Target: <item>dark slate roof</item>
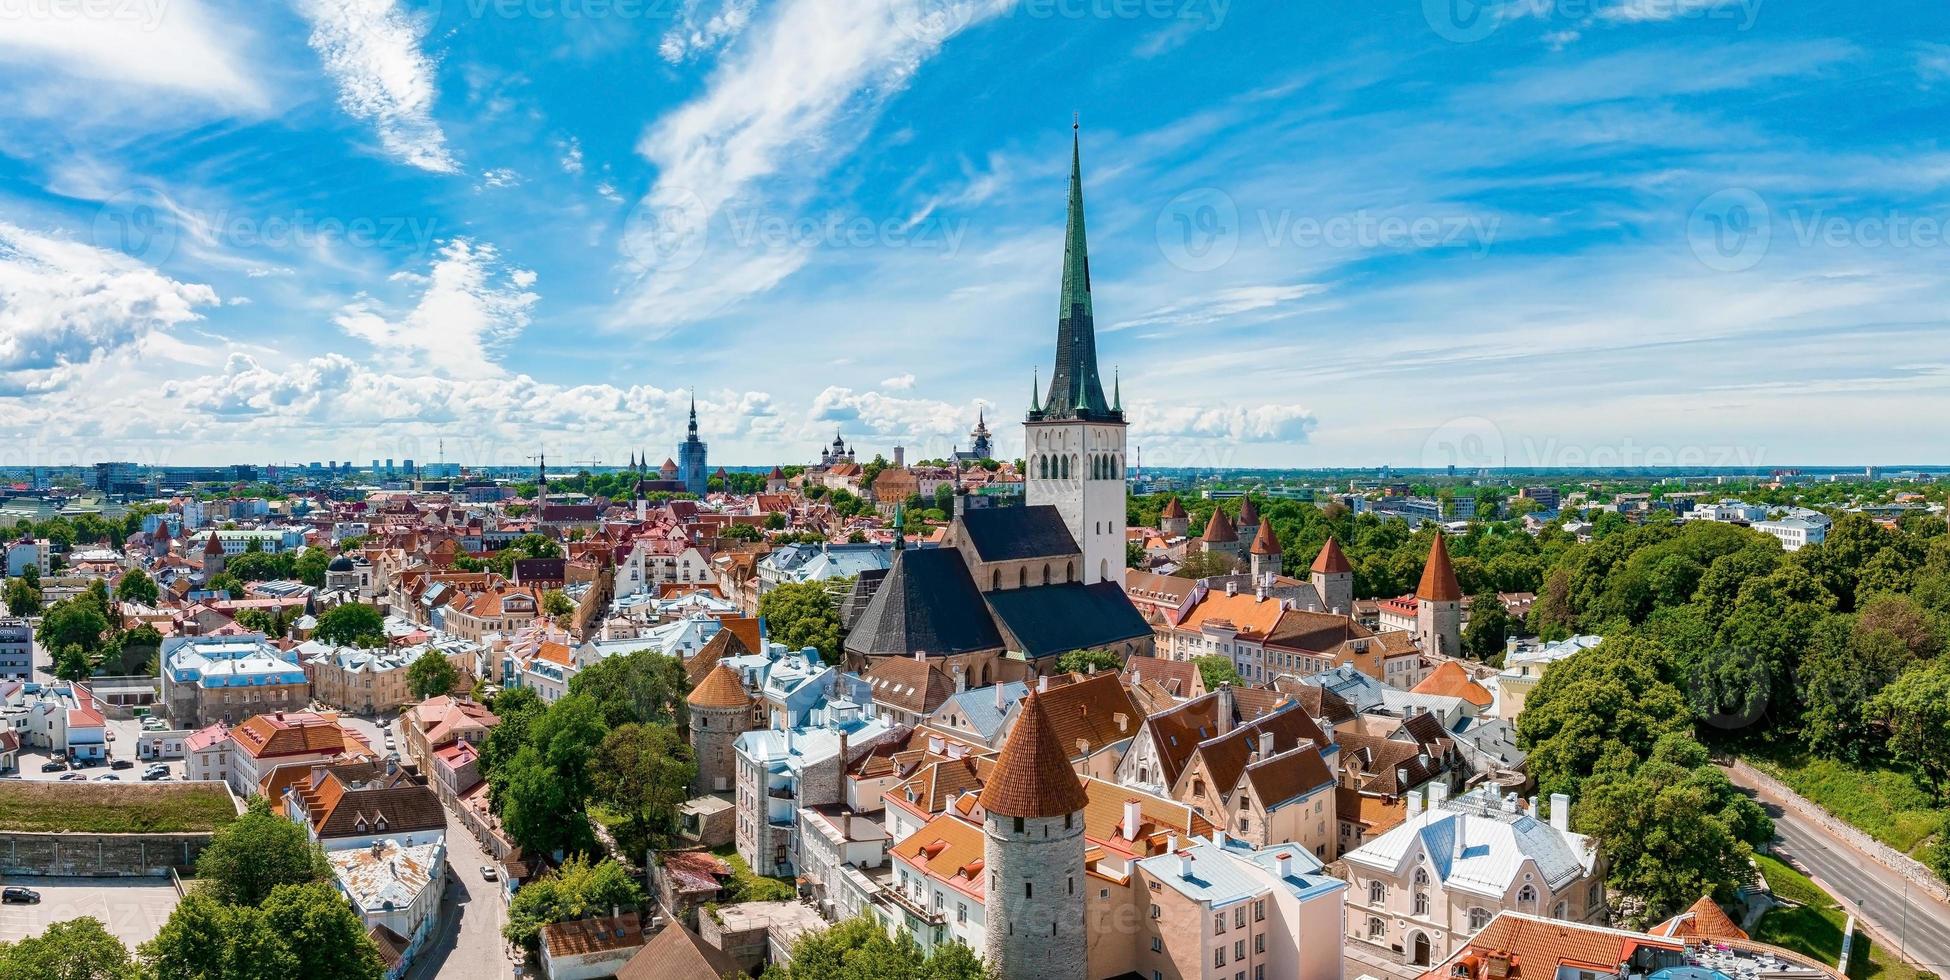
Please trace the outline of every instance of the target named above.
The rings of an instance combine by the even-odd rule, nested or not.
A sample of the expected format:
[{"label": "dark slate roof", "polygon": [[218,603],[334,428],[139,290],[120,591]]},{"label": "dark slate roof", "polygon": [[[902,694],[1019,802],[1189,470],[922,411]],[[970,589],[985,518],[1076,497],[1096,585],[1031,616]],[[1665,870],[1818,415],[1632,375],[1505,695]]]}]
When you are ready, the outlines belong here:
[{"label": "dark slate roof", "polygon": [[542,581],[563,581],[566,575],[566,560],[562,558],[529,558],[515,560],[511,567],[514,582],[519,585],[525,582]]},{"label": "dark slate roof", "polygon": [[867,656],[910,656],[917,651],[945,654],[1001,648],[1004,644],[958,549],[902,549],[845,641],[846,652]]},{"label": "dark slate roof", "polygon": [[1059,654],[1073,650],[1115,645],[1153,632],[1116,583],[1102,582],[1087,586],[1076,583],[1034,587],[990,592],[985,596],[996,617],[1020,645],[1023,654],[1033,658]]},{"label": "dark slate roof", "polygon": [[1059,511],[1052,505],[968,509],[959,518],[967,540],[980,560],[986,562],[1006,561],[1045,557],[1072,557],[1081,553]]},{"label": "dark slate roof", "polygon": [[853,587],[847,596],[842,600],[839,610],[842,628],[848,630],[852,629],[864,613],[887,573],[886,569],[864,569],[856,575]]}]

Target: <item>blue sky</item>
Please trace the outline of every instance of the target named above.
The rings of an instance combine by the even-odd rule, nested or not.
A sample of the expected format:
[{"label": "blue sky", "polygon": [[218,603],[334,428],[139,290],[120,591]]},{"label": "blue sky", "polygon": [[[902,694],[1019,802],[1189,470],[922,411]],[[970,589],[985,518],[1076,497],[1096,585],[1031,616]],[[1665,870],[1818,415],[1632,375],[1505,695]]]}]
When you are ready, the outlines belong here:
[{"label": "blue sky", "polygon": [[1948,151],[1950,18],[1943,4],[1822,5],[1758,0],[1386,0],[1370,4],[1162,0],[0,0],[0,463],[436,458],[512,464],[541,448],[564,462],[672,455],[693,386],[715,462],[803,462],[838,429],[865,449],[944,454],[986,406],[1005,452],[1016,451],[1033,372],[1051,361],[1071,120],[1080,111],[1101,361],[1117,371],[1145,463],[1207,466],[1942,463],[1950,409]]}]

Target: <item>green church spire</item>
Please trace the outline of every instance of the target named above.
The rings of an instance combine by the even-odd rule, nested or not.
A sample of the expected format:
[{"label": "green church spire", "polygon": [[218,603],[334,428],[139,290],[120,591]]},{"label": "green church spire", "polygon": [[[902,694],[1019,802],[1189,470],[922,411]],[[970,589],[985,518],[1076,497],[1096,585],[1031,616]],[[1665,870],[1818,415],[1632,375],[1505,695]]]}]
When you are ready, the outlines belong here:
[{"label": "green church spire", "polygon": [[1080,124],[1073,138],[1072,170],[1070,178],[1055,368],[1047,397],[1043,402],[1046,418],[1110,420],[1113,411],[1103,394],[1096,356],[1093,306],[1082,188],[1080,153]]}]

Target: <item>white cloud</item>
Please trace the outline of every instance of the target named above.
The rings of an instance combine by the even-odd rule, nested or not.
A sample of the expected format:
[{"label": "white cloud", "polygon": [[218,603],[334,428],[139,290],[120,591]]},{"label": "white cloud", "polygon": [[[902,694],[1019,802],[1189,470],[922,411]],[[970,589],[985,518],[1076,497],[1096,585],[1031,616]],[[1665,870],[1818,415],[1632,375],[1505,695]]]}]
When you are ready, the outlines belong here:
[{"label": "white cloud", "polygon": [[520,182],[520,174],[510,168],[495,168],[482,173],[483,187],[491,189],[500,189],[514,186]]},{"label": "white cloud", "polygon": [[1120,322],[1108,328],[1113,331],[1155,325],[1187,326],[1202,325],[1255,313],[1278,310],[1302,299],[1323,292],[1327,287],[1321,284],[1301,283],[1285,285],[1265,285],[1232,287],[1195,300],[1171,304],[1152,310],[1133,319]]},{"label": "white cloud", "polygon": [[494,246],[458,238],[443,245],[428,275],[403,277],[424,283],[424,290],[415,306],[401,315],[390,316],[371,298],[363,295],[336,315],[334,322],[349,335],[367,341],[385,355],[405,356],[426,369],[460,377],[479,378],[500,376],[503,372],[497,360],[500,349],[525,328],[538,296],[528,288],[536,281],[530,270],[503,269]]},{"label": "white cloud", "polygon": [[805,248],[766,249],[738,243],[717,231],[729,206],[773,217],[791,217],[827,169],[865,137],[885,100],[902,89],[917,69],[960,29],[1000,12],[1007,0],[862,0],[841,4],[810,0],[786,0],[768,9],[769,19],[744,31],[718,63],[702,95],[660,118],[639,141],[639,152],[657,168],[658,180],[640,203],[622,242],[626,268],[635,276],[614,316],[618,325],[676,325],[709,316],[750,295],[768,291],[798,270],[810,257]]},{"label": "white cloud", "polygon": [[[117,100],[123,105],[138,105],[157,96],[181,95],[229,109],[261,110],[268,102],[267,95],[240,53],[253,47],[254,36],[231,17],[213,14],[206,0],[125,0],[115,3],[80,4],[45,0],[26,0],[0,5],[0,64],[15,63],[26,69],[20,84],[58,105],[98,107],[107,93],[87,86],[85,97],[70,81],[57,84],[35,76],[50,65],[64,76],[129,86],[144,98]],[[7,101],[19,105],[23,88],[13,88]]]},{"label": "white cloud", "polygon": [[899,390],[903,391],[913,389],[916,378],[911,372],[885,379],[880,383],[880,387],[892,390]]},{"label": "white cloud", "polygon": [[757,4],[756,0],[686,0],[677,15],[677,25],[665,34],[659,45],[659,55],[672,64],[716,50],[742,32],[749,23]]},{"label": "white cloud", "polygon": [[57,390],[67,384],[76,369],[132,349],[146,337],[201,318],[198,307],[217,305],[219,296],[208,286],[177,281],[127,256],[71,241],[45,237],[0,221],[0,379],[0,397]]},{"label": "white cloud", "polygon": [[583,151],[578,138],[572,137],[558,144],[561,152],[559,163],[564,172],[571,175],[579,175],[583,173],[585,168]]},{"label": "white cloud", "polygon": [[373,123],[385,152],[406,164],[437,173],[457,173],[460,167],[447,146],[445,134],[431,116],[437,93],[432,62],[420,49],[421,27],[392,0],[300,0],[299,9],[312,23],[310,42],[338,89],[340,105],[350,116]]}]

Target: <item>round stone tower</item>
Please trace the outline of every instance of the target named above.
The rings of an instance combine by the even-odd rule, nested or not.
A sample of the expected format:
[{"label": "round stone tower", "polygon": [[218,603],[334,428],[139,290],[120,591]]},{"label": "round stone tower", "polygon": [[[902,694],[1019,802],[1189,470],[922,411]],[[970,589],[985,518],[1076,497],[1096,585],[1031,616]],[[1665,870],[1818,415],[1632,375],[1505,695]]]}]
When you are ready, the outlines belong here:
[{"label": "round stone tower", "polygon": [[1461,655],[1461,591],[1446,549],[1444,535],[1437,531],[1416,592],[1417,618],[1417,636],[1423,651],[1452,657]]},{"label": "round stone tower", "polygon": [[1326,612],[1347,616],[1353,613],[1354,574],[1351,564],[1334,538],[1330,536],[1318,554],[1310,570],[1310,579]]},{"label": "round stone tower", "polygon": [[721,663],[708,672],[688,696],[690,737],[698,772],[691,788],[692,796],[731,791],[734,784],[736,761],[734,747],[737,737],[751,729],[752,702],[736,672]]},{"label": "round stone tower", "polygon": [[1024,699],[1020,718],[1006,741],[981,794],[985,840],[985,958],[1001,977],[1047,980],[1083,980],[1087,976],[1083,813],[1088,800],[1035,693]]}]

